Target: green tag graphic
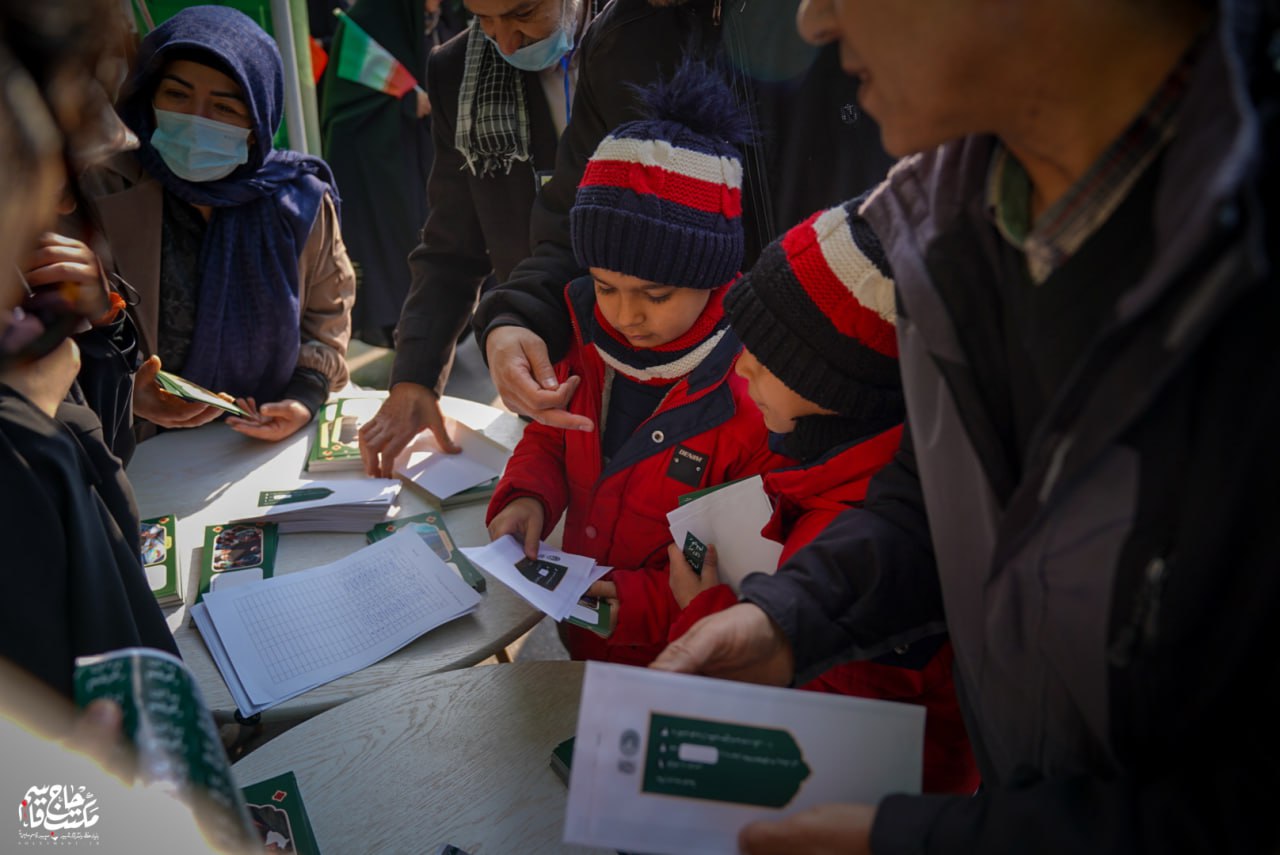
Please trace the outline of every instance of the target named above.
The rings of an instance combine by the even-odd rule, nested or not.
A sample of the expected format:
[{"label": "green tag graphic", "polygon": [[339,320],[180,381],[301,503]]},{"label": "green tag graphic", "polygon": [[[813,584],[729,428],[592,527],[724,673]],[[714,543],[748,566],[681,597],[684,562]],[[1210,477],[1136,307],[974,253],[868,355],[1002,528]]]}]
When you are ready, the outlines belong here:
[{"label": "green tag graphic", "polygon": [[288,490],[260,491],[258,503],[260,507],[292,504],[313,501],[325,498],[333,494],[333,489],[321,487],[319,488],[301,488]]},{"label": "green tag graphic", "polygon": [[642,792],[777,808],[785,807],[796,795],[801,784],[811,773],[791,733],[784,730],[672,716],[654,713],[650,719]]},{"label": "green tag graphic", "polygon": [[687,532],[682,551],[684,556],[689,562],[692,568],[699,576],[702,572],[704,559],[707,553],[707,546],[690,532]]}]

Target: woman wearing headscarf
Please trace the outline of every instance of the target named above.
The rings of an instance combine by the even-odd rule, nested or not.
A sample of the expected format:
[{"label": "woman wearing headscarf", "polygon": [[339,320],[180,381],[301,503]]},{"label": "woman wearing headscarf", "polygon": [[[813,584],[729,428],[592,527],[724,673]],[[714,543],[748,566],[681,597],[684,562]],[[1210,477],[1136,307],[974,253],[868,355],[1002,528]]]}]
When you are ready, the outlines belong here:
[{"label": "woman wearing headscarf", "polygon": [[282,117],[283,67],[274,41],[246,15],[227,7],[201,6],[185,9],[153,31],[143,41],[118,107],[122,119],[138,135],[139,149],[116,158],[86,177],[85,185],[108,243],[111,265],[138,295],[133,310],[147,360],[137,373],[134,414],[161,427],[194,427],[220,416],[217,409],[183,401],[161,391],[153,379],[160,366],[203,386],[241,399],[253,418],[227,418],[234,430],[262,439],[281,440],[306,424],[331,391],[347,383],[346,352],[355,279],[339,230],[337,189],[328,166],[318,158],[272,147]]},{"label": "woman wearing headscarf", "polygon": [[333,168],[347,215],[346,239],[358,273],[358,292],[353,314],[354,336],[370,344],[389,347],[412,277],[406,260],[419,241],[419,231],[428,214],[427,183],[434,157],[431,127],[431,107],[426,94],[427,56],[431,50],[460,31],[455,19],[462,17],[441,0],[362,0],[350,8],[349,19],[394,56],[420,84],[399,97],[340,76],[342,53],[353,48],[346,37],[347,24],[338,28],[322,86],[321,123],[323,154]]}]

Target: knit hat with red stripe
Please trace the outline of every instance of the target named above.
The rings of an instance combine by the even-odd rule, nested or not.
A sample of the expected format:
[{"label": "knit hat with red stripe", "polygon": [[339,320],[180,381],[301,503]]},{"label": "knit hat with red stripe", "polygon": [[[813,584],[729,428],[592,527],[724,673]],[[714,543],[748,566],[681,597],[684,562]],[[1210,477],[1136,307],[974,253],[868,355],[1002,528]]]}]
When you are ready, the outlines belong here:
[{"label": "knit hat with red stripe", "polygon": [[583,267],[597,267],[666,285],[706,289],[728,284],[740,271],[743,255],[741,146],[753,138],[750,121],[723,80],[703,62],[685,61],[671,78],[638,91],[645,118],[619,126],[603,139],[586,166],[570,216],[571,237],[576,258]]},{"label": "knit hat with red stripe", "polygon": [[879,424],[901,421],[903,405],[894,322],[895,298],[891,271],[877,237],[857,212],[861,198],[815,214],[766,247],[755,265],[729,292],[724,302],[731,326],[746,349],[795,393],[841,415]]}]

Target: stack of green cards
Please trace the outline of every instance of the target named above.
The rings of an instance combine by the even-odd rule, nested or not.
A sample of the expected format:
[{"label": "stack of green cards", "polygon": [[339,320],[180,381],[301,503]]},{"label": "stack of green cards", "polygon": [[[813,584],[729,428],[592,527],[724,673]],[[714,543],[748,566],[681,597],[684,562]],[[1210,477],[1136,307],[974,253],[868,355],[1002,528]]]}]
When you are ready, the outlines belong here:
[{"label": "stack of green cards", "polygon": [[368,542],[373,543],[386,538],[407,527],[411,527],[442,561],[455,570],[464,581],[477,592],[482,593],[486,591],[486,579],[469,559],[458,549],[439,512],[427,512],[379,524],[365,534]]},{"label": "stack of green cards", "polygon": [[358,432],[361,426],[374,417],[382,403],[382,398],[364,397],[360,398],[344,398],[325,404],[317,415],[312,443],[305,466],[307,471],[359,470],[363,468],[359,447]]},{"label": "stack of green cards", "polygon": [[300,855],[319,855],[319,849],[293,772],[286,772],[242,789],[253,824],[267,850],[296,853]]},{"label": "stack of green cards", "polygon": [[228,401],[216,394],[186,379],[162,370],[157,372],[156,381],[162,390],[177,397],[193,402],[208,405],[245,418],[253,418],[250,414],[232,402]]},{"label": "stack of green cards", "polygon": [[148,648],[130,648],[77,659],[73,678],[75,703],[82,708],[100,697],[117,703],[123,711],[122,731],[137,750],[137,777],[144,782],[169,784],[188,801],[194,799],[200,827],[219,850],[240,851],[255,838],[243,797],[235,782],[215,724],[191,673],[181,661],[168,653]]},{"label": "stack of green cards", "polygon": [[140,537],[141,559],[149,585],[160,606],[178,605],[183,601],[179,587],[178,554],[175,543],[176,519],[172,514],[140,521]]},{"label": "stack of green cards", "polygon": [[210,526],[206,528],[202,558],[193,604],[201,602],[205,594],[224,585],[231,585],[272,577],[278,542],[278,529],[275,523],[246,522]]}]

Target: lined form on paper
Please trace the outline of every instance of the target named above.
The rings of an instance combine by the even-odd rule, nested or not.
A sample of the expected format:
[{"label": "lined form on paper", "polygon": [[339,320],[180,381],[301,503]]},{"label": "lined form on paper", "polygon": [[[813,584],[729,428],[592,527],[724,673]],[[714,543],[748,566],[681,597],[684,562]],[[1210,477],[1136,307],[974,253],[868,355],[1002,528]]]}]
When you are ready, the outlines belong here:
[{"label": "lined form on paper", "polygon": [[209,594],[191,612],[239,708],[243,715],[250,715],[382,659],[433,628],[475,610],[481,598],[410,529],[330,564]]}]

